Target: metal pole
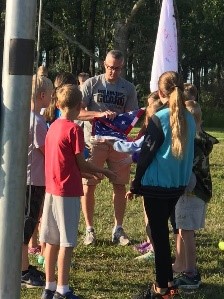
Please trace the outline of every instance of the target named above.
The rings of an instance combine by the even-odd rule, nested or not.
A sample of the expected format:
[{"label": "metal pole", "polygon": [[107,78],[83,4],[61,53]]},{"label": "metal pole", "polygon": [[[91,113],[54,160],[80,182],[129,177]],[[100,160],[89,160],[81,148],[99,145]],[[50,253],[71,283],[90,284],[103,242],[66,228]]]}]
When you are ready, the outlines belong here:
[{"label": "metal pole", "polygon": [[21,271],[21,260],[23,236],[24,213],[24,209],[26,185],[26,175],[29,122],[31,89],[31,82],[33,70],[34,54],[34,45],[36,13],[36,0],[7,0],[6,7],[5,35],[4,44],[1,113],[0,119],[1,123],[0,130],[1,161],[0,168],[0,298],[9,299],[20,299]]}]

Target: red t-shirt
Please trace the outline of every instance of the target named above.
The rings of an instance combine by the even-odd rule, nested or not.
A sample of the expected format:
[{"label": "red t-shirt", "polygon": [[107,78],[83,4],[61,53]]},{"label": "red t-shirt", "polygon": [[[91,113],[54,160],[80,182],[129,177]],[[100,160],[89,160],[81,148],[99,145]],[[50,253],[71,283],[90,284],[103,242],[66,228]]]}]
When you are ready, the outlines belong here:
[{"label": "red t-shirt", "polygon": [[46,192],[54,195],[71,197],[74,196],[79,196],[83,195],[83,191],[81,175],[80,171],[77,164],[75,155],[84,151],[84,136],[82,128],[70,120],[64,119],[59,118],[52,123],[47,134],[45,144],[45,165],[46,187]]}]

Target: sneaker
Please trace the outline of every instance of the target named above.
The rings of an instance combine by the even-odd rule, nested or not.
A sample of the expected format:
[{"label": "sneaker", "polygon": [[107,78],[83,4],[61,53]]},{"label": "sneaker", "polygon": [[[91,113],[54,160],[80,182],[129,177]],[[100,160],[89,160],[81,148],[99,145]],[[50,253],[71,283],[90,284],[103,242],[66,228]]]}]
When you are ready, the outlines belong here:
[{"label": "sneaker", "polygon": [[83,242],[85,246],[86,245],[94,245],[96,241],[96,239],[94,229],[89,230],[91,231],[86,230],[86,234]]},{"label": "sneaker", "polygon": [[81,298],[76,295],[71,291],[68,292],[64,295],[61,294],[57,292],[54,293],[53,299],[79,299]]},{"label": "sneaker", "polygon": [[158,293],[156,288],[155,284],[153,284],[150,291],[151,293],[151,299],[170,299],[172,298],[170,293],[170,289],[168,288],[166,292],[164,294]]},{"label": "sneaker", "polygon": [[41,299],[53,299],[55,292],[56,291],[52,291],[48,289],[44,289],[44,290],[42,294]]},{"label": "sneaker", "polygon": [[128,245],[130,242],[128,238],[128,237],[124,231],[125,230],[121,227],[120,227],[113,233],[112,234],[112,242],[118,244],[122,246]]},{"label": "sneaker", "polygon": [[32,265],[29,265],[28,269],[30,269],[28,270],[37,274],[35,275],[39,275],[44,281],[45,279],[45,273],[42,271],[37,269],[37,267]]},{"label": "sneaker", "polygon": [[148,251],[150,252],[146,252],[145,254],[135,257],[135,260],[141,261],[145,261],[143,260],[147,261],[154,260],[155,257],[154,252],[155,251]]},{"label": "sneaker", "polygon": [[170,293],[170,298],[172,299],[176,299],[181,298],[179,292],[178,287],[179,286],[175,285],[171,287],[168,287],[168,289]]},{"label": "sneaker", "polygon": [[42,276],[36,271],[31,270],[33,269],[29,269],[27,273],[23,275],[21,275],[21,286],[23,287],[32,288],[39,287],[43,287],[45,286],[45,282]]},{"label": "sneaker", "polygon": [[147,252],[149,247],[151,244],[148,242],[145,242],[141,243],[137,245],[134,246],[133,249],[138,252],[142,254],[146,253]]},{"label": "sneaker", "polygon": [[39,245],[40,246],[28,248],[28,253],[34,255],[40,254],[41,250],[41,246]]},{"label": "sneaker", "polygon": [[174,279],[176,285],[181,289],[198,289],[201,283],[201,279],[199,271],[195,276],[192,276],[192,277],[188,275],[184,272],[183,272]]}]

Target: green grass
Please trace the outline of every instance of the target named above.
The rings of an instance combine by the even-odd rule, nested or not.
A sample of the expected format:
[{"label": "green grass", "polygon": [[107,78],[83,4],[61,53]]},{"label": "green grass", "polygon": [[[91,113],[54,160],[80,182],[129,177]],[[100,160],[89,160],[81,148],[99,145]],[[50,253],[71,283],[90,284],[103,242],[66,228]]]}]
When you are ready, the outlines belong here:
[{"label": "green grass", "polygon": [[[84,247],[82,244],[82,234],[85,228],[83,218],[81,217],[80,227],[79,244],[77,248],[74,252],[73,263],[70,278],[70,283],[77,293],[87,299],[128,299],[140,289],[144,287],[147,283],[154,281],[154,270],[153,263],[147,262],[138,263],[133,259],[136,255],[131,246],[125,247],[115,246],[110,243],[111,231],[113,224],[112,193],[111,186],[106,179],[98,187],[96,195],[95,227],[97,232],[98,244],[94,247]],[[215,145],[210,159],[213,182],[213,197],[208,206],[206,228],[197,233],[198,265],[201,272],[203,284],[197,292],[189,294],[182,294],[183,298],[202,299],[224,299],[224,251],[218,250],[218,243],[220,239],[224,239],[224,134],[224,130],[211,129],[207,131],[211,134],[220,139],[220,143]],[[129,235],[133,244],[141,241],[145,238],[144,225],[142,206],[141,198],[128,202],[124,226]],[[41,292],[40,288],[35,290],[21,290],[21,298],[26,299],[33,299],[40,298]],[[172,241],[172,233],[170,236]]]}]

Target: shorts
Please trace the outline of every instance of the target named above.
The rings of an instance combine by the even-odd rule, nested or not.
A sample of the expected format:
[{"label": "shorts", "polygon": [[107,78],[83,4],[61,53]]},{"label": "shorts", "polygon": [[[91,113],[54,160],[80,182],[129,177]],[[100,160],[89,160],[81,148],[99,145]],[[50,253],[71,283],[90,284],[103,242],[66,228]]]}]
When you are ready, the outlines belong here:
[{"label": "shorts", "polygon": [[[24,222],[24,236],[23,243],[27,245],[29,242],[32,236],[41,215],[43,204],[45,193],[45,186],[36,186],[30,185],[32,186],[27,186],[26,193],[25,217]],[[29,201],[29,192],[30,194],[30,204]],[[30,190],[31,192],[28,191]]]},{"label": "shorts", "polygon": [[[113,180],[109,181],[114,184],[124,185],[129,183],[130,173],[130,164],[123,164],[121,163],[124,159],[128,157],[128,153],[121,153],[114,150],[112,145],[103,142],[99,142],[91,145],[91,155],[88,161],[99,167],[103,168],[106,161],[106,163],[109,169],[117,174],[117,177],[112,181]],[[83,177],[83,184],[86,185],[95,185],[99,183],[101,179],[90,178],[92,179],[84,179]]]},{"label": "shorts", "polygon": [[179,198],[179,199],[176,205],[175,211],[176,221],[176,226],[178,229],[191,230],[197,230],[201,228],[204,228],[205,224],[205,220],[207,205],[203,200],[199,198],[194,195],[186,196],[188,195],[184,195]]},{"label": "shorts", "polygon": [[46,192],[43,211],[41,223],[40,242],[44,242],[49,244],[58,245],[62,247],[75,247],[77,244],[78,227],[80,216],[80,197],[63,197],[50,194]]}]

